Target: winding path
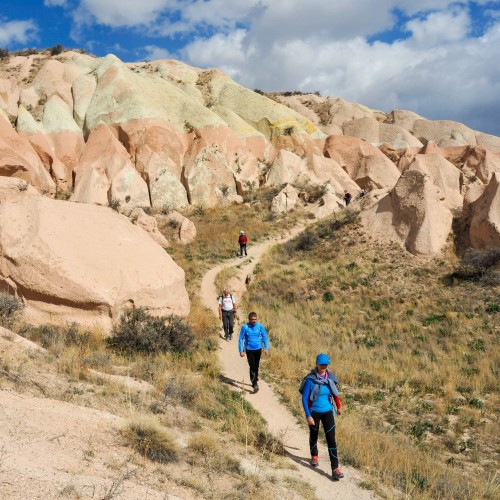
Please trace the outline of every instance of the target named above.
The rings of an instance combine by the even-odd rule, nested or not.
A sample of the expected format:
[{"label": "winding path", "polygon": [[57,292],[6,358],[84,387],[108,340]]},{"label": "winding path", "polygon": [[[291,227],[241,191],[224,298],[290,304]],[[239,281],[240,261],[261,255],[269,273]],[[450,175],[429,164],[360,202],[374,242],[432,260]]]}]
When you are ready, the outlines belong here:
[{"label": "winding path", "polygon": [[[223,373],[230,383],[244,392],[246,400],[265,418],[272,433],[282,437],[289,460],[298,465],[298,475],[314,487],[317,498],[321,500],[341,499],[343,500],[376,498],[372,492],[363,489],[359,487],[360,475],[355,469],[341,466],[346,478],[336,482],[330,481],[331,471],[326,446],[320,442],[320,466],[314,469],[308,465],[310,459],[307,430],[299,425],[288,409],[282,404],[270,385],[263,380],[259,381],[260,391],[253,395],[249,382],[248,365],[246,359],[239,356],[237,345],[239,325],[235,325],[234,341],[227,342],[221,338],[219,342],[219,357]],[[200,291],[202,303],[218,316],[217,290],[214,283],[217,276],[225,267],[238,266],[239,270],[236,279],[229,280],[232,291],[237,301],[246,292],[245,277],[251,275],[256,265],[268,248],[274,244],[284,242],[296,235],[301,230],[297,228],[281,239],[262,242],[249,247],[249,258],[235,258],[213,268],[208,271],[203,278]],[[269,356],[272,360],[272,343]],[[338,443],[341,451],[343,443]],[[265,359],[262,367],[265,371]],[[245,319],[242,313],[240,319]]]}]

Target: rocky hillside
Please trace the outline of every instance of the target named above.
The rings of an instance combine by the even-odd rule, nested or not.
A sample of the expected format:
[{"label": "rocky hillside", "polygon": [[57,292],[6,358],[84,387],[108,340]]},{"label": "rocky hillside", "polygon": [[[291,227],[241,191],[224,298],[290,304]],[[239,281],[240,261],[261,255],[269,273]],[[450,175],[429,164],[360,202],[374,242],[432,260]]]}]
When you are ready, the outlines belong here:
[{"label": "rocky hillside", "polygon": [[[27,56],[11,55],[0,60],[0,176],[16,178],[29,184],[47,197],[113,207],[145,229],[164,248],[170,243],[157,231],[156,223],[146,213],[187,209],[189,205],[204,208],[242,202],[262,187],[281,187],[271,206],[275,213],[305,208],[320,218],[342,208],[344,191],[350,191],[355,201],[366,192],[360,204],[364,226],[377,237],[395,239],[414,255],[427,256],[443,251],[453,227],[460,229],[459,239],[464,247],[486,249],[500,246],[500,139],[450,121],[429,121],[410,111],[395,110],[387,114],[336,98],[290,92],[268,95],[242,87],[216,69],[203,70],[172,60],[126,64],[111,54],[104,58],[68,51],[53,57],[46,51]],[[124,286],[122,277],[111,281],[114,299],[85,300],[84,310],[102,308],[107,316],[135,298],[115,291]],[[39,303],[44,301],[39,292],[44,280],[29,284],[1,266],[1,281],[18,293],[23,289]],[[183,226],[178,238],[195,238],[195,229],[178,212],[174,223]],[[69,225],[76,227],[85,216],[61,204],[61,212]],[[4,255],[14,255],[4,234],[0,231],[0,244]],[[2,195],[5,207],[20,195],[10,186],[12,196]],[[75,300],[58,293],[58,301],[74,308]],[[176,309],[171,304],[157,303],[157,309]],[[158,290],[158,285],[148,281],[142,288]],[[21,264],[12,256],[8,269]],[[312,187],[317,196],[306,195]]]}]

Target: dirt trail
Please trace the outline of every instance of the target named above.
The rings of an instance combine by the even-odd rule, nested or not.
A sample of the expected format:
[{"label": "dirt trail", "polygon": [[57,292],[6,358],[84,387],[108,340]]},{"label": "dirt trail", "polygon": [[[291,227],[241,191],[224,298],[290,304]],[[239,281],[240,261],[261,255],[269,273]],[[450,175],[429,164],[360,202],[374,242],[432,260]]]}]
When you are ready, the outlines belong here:
[{"label": "dirt trail", "polygon": [[[330,481],[331,471],[326,446],[320,442],[320,466],[315,470],[308,465],[310,459],[307,430],[299,426],[296,420],[287,408],[279,402],[279,398],[264,380],[259,381],[260,391],[256,394],[251,393],[247,360],[239,356],[237,342],[240,324],[235,326],[234,339],[230,342],[220,339],[219,357],[224,375],[236,387],[245,390],[245,398],[263,415],[274,435],[283,435],[283,441],[290,460],[298,465],[298,474],[315,488],[317,497],[324,500],[339,499],[343,500],[376,498],[374,494],[357,486],[360,479],[359,473],[354,469],[342,466],[345,478],[337,482]],[[214,284],[215,279],[222,269],[233,266],[238,266],[237,278],[230,280],[229,284],[237,302],[239,301],[246,290],[245,279],[247,275],[251,275],[256,265],[270,246],[286,241],[298,233],[298,228],[279,240],[266,241],[249,247],[249,258],[235,258],[209,270],[203,278],[200,291],[202,303],[218,316],[218,304],[216,299],[219,293]],[[265,371],[267,362],[272,362],[272,343],[269,357],[261,362],[261,370]],[[240,321],[245,321],[245,311],[240,311]],[[265,311],[257,311],[263,317],[265,321]],[[342,451],[342,443],[339,443],[340,455]]]}]

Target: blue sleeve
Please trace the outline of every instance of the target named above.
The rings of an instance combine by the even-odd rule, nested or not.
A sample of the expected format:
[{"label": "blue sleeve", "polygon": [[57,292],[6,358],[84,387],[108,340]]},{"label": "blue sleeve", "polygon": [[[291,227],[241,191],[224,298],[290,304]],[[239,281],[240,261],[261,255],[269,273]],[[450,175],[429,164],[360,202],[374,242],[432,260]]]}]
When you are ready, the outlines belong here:
[{"label": "blue sleeve", "polygon": [[264,346],[266,350],[269,350],[269,343],[267,333],[262,324],[261,326],[261,335]]},{"label": "blue sleeve", "polygon": [[303,390],[302,399],[302,403],[306,418],[310,418],[311,414],[309,407],[309,398],[312,386],[312,382],[309,378],[305,382]]},{"label": "blue sleeve", "polygon": [[238,349],[240,353],[244,352],[244,348],[245,334],[246,324],[245,324],[241,326],[238,343]]}]

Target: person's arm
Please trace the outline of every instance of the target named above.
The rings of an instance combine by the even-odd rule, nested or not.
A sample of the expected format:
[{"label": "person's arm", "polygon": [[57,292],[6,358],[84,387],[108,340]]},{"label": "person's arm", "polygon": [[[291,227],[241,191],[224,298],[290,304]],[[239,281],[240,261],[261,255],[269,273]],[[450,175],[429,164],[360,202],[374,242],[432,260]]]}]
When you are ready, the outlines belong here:
[{"label": "person's arm", "polygon": [[269,349],[269,343],[267,333],[263,325],[261,323],[260,328],[261,336],[264,346],[264,351],[267,356]]},{"label": "person's arm", "polygon": [[309,402],[310,392],[312,387],[312,383],[310,379],[306,379],[302,396],[302,404],[308,424],[310,425],[314,425],[314,420],[311,415],[311,412],[309,406]]},{"label": "person's arm", "polygon": [[241,357],[244,357],[245,355],[244,348],[245,332],[246,324],[245,324],[241,326],[238,342],[238,349]]},{"label": "person's arm", "polygon": [[219,303],[218,309],[219,313],[219,320],[222,320],[222,304],[220,300]]},{"label": "person's arm", "polygon": [[333,397],[337,410],[337,414],[340,415],[341,415],[341,403],[340,399],[338,395],[334,395]]}]

